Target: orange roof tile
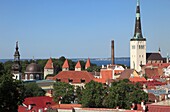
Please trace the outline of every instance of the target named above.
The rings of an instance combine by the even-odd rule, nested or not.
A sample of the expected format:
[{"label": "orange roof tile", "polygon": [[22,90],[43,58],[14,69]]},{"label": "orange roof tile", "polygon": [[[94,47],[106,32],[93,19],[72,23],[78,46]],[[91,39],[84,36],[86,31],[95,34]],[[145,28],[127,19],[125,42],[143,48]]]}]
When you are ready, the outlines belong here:
[{"label": "orange roof tile", "polygon": [[78,61],[75,67],[76,68],[81,68],[81,66],[80,61]]},{"label": "orange roof tile", "polygon": [[88,57],[85,67],[87,68],[91,66],[90,61],[90,59]]},{"label": "orange roof tile", "polygon": [[54,76],[53,80],[60,79],[61,82],[64,82],[69,83],[69,79],[72,80],[71,83],[83,83],[81,81],[84,80],[85,82],[84,83],[87,83],[94,79],[94,76],[86,71],[61,71],[61,72]]},{"label": "orange roof tile", "polygon": [[54,68],[53,64],[52,59],[51,57],[47,62],[44,68],[45,69],[53,69]]},{"label": "orange roof tile", "polygon": [[68,60],[66,59],[62,67],[63,68],[69,68]]},{"label": "orange roof tile", "polygon": [[145,81],[147,80],[143,77],[131,77],[128,79],[132,82],[138,82]]},{"label": "orange roof tile", "polygon": [[106,80],[102,78],[97,79],[99,78],[97,78],[92,79],[96,82],[102,83],[106,83]]}]

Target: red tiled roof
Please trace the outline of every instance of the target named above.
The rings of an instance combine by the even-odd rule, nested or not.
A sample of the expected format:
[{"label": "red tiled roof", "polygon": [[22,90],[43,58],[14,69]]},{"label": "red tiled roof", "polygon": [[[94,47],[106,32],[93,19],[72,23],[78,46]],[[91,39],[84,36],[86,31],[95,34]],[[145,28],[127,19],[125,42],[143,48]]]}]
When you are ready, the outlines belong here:
[{"label": "red tiled roof", "polygon": [[97,79],[99,78],[94,78],[93,80],[100,83],[106,83],[106,80],[102,78]]},{"label": "red tiled roof", "polygon": [[53,80],[53,77],[55,76],[48,76],[47,74],[46,80]]},{"label": "red tiled roof", "polygon": [[81,83],[82,80],[85,80],[84,84],[85,83],[87,83],[94,79],[94,76],[86,71],[62,71],[59,73],[55,76],[54,76],[53,80],[60,79],[61,82],[64,82],[69,83],[69,79],[72,80],[72,83]]},{"label": "red tiled roof", "polygon": [[54,68],[53,63],[51,57],[47,62],[44,68],[45,69],[53,69]]},{"label": "red tiled roof", "polygon": [[148,109],[149,111],[147,112],[170,112],[170,106],[156,105],[148,105]]},{"label": "red tiled roof", "polygon": [[170,65],[170,63],[149,63],[144,66],[146,67],[153,66],[153,67],[166,68]]},{"label": "red tiled roof", "polygon": [[138,82],[145,81],[147,80],[143,77],[131,77],[128,79],[132,82]]},{"label": "red tiled roof", "polygon": [[76,68],[81,68],[81,66],[80,61],[78,61],[75,67]]},{"label": "red tiled roof", "polygon": [[30,111],[27,112],[33,112],[31,110],[37,110],[38,112],[38,109],[43,109],[48,107],[49,106],[55,105],[57,103],[54,102],[52,97],[46,96],[40,96],[38,97],[31,97],[25,98],[23,104],[24,104],[28,107],[19,106],[18,112],[24,112],[25,110],[24,109],[28,108],[29,105],[35,105],[33,106],[32,107]]},{"label": "red tiled roof", "polygon": [[88,58],[86,63],[85,68],[89,68],[91,66],[90,61],[90,59]]},{"label": "red tiled roof", "polygon": [[[148,78],[159,78],[159,76],[161,76],[163,71],[161,69],[157,68],[145,68],[145,74],[146,74]],[[161,71],[162,71],[162,72],[161,73]]]},{"label": "red tiled roof", "polygon": [[80,104],[59,104],[51,106],[53,109],[73,109],[74,107],[79,108],[83,105]]},{"label": "red tiled roof", "polygon": [[68,60],[66,59],[62,67],[63,68],[69,68]]}]

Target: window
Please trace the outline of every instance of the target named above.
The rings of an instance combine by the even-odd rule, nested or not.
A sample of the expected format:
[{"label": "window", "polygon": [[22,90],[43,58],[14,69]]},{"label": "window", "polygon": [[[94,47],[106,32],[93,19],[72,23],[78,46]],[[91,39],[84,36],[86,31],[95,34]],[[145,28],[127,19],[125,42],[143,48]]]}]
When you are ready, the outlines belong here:
[{"label": "window", "polygon": [[25,75],[25,80],[29,79],[28,78],[28,75],[26,73]]},{"label": "window", "polygon": [[134,46],[133,44],[132,49],[135,49],[135,45]]},{"label": "window", "polygon": [[36,80],[39,80],[39,74],[36,75]]},{"label": "window", "polygon": [[30,74],[30,80],[31,80],[35,79],[33,78],[33,74]]}]

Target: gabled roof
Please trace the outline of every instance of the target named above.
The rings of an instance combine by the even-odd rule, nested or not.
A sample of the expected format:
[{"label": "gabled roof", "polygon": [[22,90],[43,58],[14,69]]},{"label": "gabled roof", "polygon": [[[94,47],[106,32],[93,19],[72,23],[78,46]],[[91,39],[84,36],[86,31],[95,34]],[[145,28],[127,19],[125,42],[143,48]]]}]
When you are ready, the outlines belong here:
[{"label": "gabled roof", "polygon": [[82,80],[84,80],[84,83],[87,83],[94,79],[94,76],[86,71],[61,71],[61,72],[54,76],[53,80],[56,80],[57,79],[61,81],[62,82],[70,83],[69,82],[70,79],[71,83],[81,83]]},{"label": "gabled roof", "polygon": [[85,68],[89,68],[91,66],[90,59],[88,58],[86,63]]},{"label": "gabled roof", "polygon": [[75,67],[76,68],[81,68],[81,66],[80,61],[78,61]]},{"label": "gabled roof", "polygon": [[56,104],[53,100],[53,98],[48,96],[41,96],[37,97],[31,97],[25,98],[23,104],[27,105],[25,106],[27,107],[23,106],[19,106],[18,108],[18,112],[23,112],[27,109],[28,109],[29,105],[35,105],[31,107],[30,110],[28,110],[28,112],[32,112],[33,110],[37,112],[40,108],[41,109],[48,108],[48,107]]},{"label": "gabled roof", "polygon": [[63,68],[69,68],[68,60],[66,59],[62,67]]},{"label": "gabled roof", "polygon": [[127,69],[123,71],[120,75],[119,79],[129,79],[131,75],[132,73],[133,75],[134,70],[132,69]]},{"label": "gabled roof", "polygon": [[31,97],[25,98],[23,104],[27,105],[27,106],[31,104],[35,104],[37,107],[41,107],[41,108],[46,106],[48,102],[49,103],[50,101],[51,104],[55,104],[55,102],[54,102],[52,97],[46,96],[40,96],[38,97]]},{"label": "gabled roof", "polygon": [[163,59],[160,53],[146,53],[146,60],[163,60]]},{"label": "gabled roof", "polygon": [[45,69],[53,69],[54,68],[53,64],[52,59],[51,57],[47,62],[44,68]]}]

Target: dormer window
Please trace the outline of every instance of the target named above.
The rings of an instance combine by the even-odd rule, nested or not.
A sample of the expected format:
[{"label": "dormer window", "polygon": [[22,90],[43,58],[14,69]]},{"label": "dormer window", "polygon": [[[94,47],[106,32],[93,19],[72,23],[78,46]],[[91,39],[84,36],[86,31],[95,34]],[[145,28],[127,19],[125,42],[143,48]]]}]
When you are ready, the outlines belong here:
[{"label": "dormer window", "polygon": [[85,81],[85,79],[81,79],[81,83],[84,83]]},{"label": "dormer window", "polygon": [[68,79],[69,83],[73,82],[73,79]]},{"label": "dormer window", "polygon": [[61,80],[62,79],[57,79],[55,80],[60,82]]}]

